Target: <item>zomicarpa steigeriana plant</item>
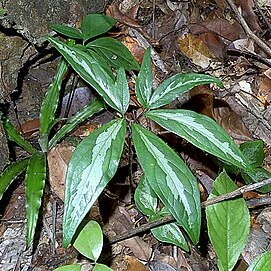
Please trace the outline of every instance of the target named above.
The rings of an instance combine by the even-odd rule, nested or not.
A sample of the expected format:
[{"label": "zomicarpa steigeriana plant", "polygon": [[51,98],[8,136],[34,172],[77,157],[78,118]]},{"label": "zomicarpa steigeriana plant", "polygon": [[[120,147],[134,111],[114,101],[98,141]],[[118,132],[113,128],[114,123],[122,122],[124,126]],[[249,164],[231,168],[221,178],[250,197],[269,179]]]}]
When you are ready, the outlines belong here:
[{"label": "zomicarpa steigeriana plant", "polygon": [[[106,21],[104,31],[94,35],[89,33],[83,22],[80,30],[57,25],[53,29],[75,40],[66,43],[50,36],[45,37],[59,52],[63,58],[60,63],[54,81],[48,91],[41,108],[40,146],[42,151],[38,151],[23,140],[23,144],[17,139],[12,138],[12,129],[8,127],[9,121],[4,121],[7,132],[12,139],[31,153],[32,157],[28,161],[24,160],[15,164],[16,172],[11,174],[12,178],[6,177],[7,183],[13,179],[28,165],[26,177],[26,195],[35,195],[34,199],[27,197],[28,210],[31,207],[27,220],[28,230],[28,243],[32,243],[46,175],[46,153],[81,122],[102,110],[106,105],[116,111],[115,119],[97,129],[80,142],[73,154],[67,171],[66,180],[63,226],[63,245],[66,247],[73,242],[78,228],[82,221],[117,170],[122,154],[128,128],[131,133],[131,139],[139,163],[143,171],[143,175],[135,192],[135,202],[139,210],[153,221],[170,214],[175,218],[176,222],[153,229],[152,232],[158,240],[174,244],[188,251],[188,245],[180,227],[186,232],[193,244],[198,244],[201,225],[201,211],[200,194],[196,178],[178,154],[148,127],[143,126],[137,117],[132,120],[127,117],[130,99],[130,93],[125,70],[137,69],[138,65],[133,59],[121,58],[124,51],[115,48],[122,45],[110,45],[110,41],[105,38],[91,39],[105,32],[115,23],[114,19],[99,15]],[[192,73],[176,74],[162,82],[157,88],[153,90],[153,78],[151,66],[151,50],[147,48],[136,80],[135,89],[136,97],[143,110],[142,115],[161,126],[162,128],[183,138],[195,146],[217,158],[223,162],[234,166],[241,172],[250,176],[254,174],[253,168],[249,159],[218,124],[208,117],[185,109],[159,109],[196,86],[211,83],[223,88],[222,82],[216,78],[209,75]],[[56,121],[55,114],[62,80],[68,65],[87,83],[95,90],[103,101],[97,99],[70,119],[51,139],[50,132]],[[239,213],[231,220],[236,228],[226,234],[232,244],[234,256],[222,253],[218,243],[217,255],[220,260],[218,264],[221,270],[232,270],[247,240],[249,228],[249,213],[242,198],[232,203],[240,207],[245,218],[242,225],[244,236],[238,240]],[[207,210],[208,230],[214,233],[210,238],[215,248],[217,241],[217,228],[212,217],[220,213],[229,217],[233,207],[226,202],[226,206],[217,204]],[[212,197],[235,190],[236,186],[223,170],[215,182]],[[7,169],[3,176],[8,175],[13,169]],[[116,76],[112,71],[110,65],[116,68]],[[158,209],[159,200],[163,207]]]}]

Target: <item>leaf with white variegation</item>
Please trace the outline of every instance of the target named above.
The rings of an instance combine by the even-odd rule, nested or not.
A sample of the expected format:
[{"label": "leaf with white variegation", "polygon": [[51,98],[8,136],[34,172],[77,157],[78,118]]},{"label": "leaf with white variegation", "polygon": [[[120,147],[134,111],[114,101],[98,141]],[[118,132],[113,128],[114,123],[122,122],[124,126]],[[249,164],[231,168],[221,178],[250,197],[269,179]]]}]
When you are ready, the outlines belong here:
[{"label": "leaf with white variegation", "polygon": [[151,187],[176,220],[187,232],[194,244],[197,243],[199,239],[201,216],[200,195],[196,179],[180,157],[165,143],[157,136],[139,125],[133,123],[132,128],[132,137],[137,155],[141,166],[146,177]]},{"label": "leaf with white variegation", "polygon": [[46,38],[63,56],[66,60],[79,75],[79,76],[93,87],[103,98],[107,104],[118,111],[122,113],[122,104],[114,92],[114,80],[103,68],[95,58],[81,50],[75,47],[66,44],[56,39],[46,35]]},{"label": "leaf with white variegation", "polygon": [[185,139],[197,147],[232,164],[244,169],[249,169],[249,164],[246,159],[237,146],[227,133],[212,119],[204,115],[192,111],[181,109],[163,109],[161,110],[154,110],[145,114],[147,117],[154,121],[167,130]]},{"label": "leaf with white variegation", "polygon": [[141,66],[140,71],[136,79],[136,84],[135,88],[136,96],[138,100],[143,107],[147,108],[148,106],[152,91],[153,79],[151,64],[151,50],[149,47],[145,52]]},{"label": "leaf with white variegation", "polygon": [[258,256],[252,263],[247,270],[248,271],[270,271],[271,263],[271,251],[268,251]]},{"label": "leaf with white variegation", "polygon": [[107,184],[113,177],[117,169],[124,145],[126,130],[126,122],[122,119],[112,121],[93,132],[80,143],[74,153],[69,164],[66,179],[65,206],[64,208],[63,231],[63,244],[66,248],[71,241],[77,228],[81,222],[101,193]]},{"label": "leaf with white variegation", "polygon": [[[229,271],[233,269],[237,261],[247,242],[249,233],[250,223],[250,217],[248,208],[244,199],[240,198],[238,199],[228,200],[211,205],[206,208],[206,214],[208,230],[208,234],[217,256],[217,259],[219,270],[225,270]],[[239,187],[230,179],[226,172],[222,172],[214,182],[212,192],[208,199],[210,199],[220,195],[226,194],[235,190]]]},{"label": "leaf with white variegation", "polygon": [[148,108],[153,109],[160,107],[164,105],[168,104],[174,100],[179,96],[184,93],[196,86],[201,85],[213,83],[217,84],[219,87],[223,87],[222,82],[218,79],[212,76],[204,74],[190,73],[177,74],[167,79],[161,83],[153,93],[149,102]]},{"label": "leaf with white variegation", "polygon": [[29,160],[29,161],[26,173],[25,181],[26,193],[26,215],[27,225],[26,230],[27,228],[27,246],[28,248],[33,241],[37,223],[39,211],[41,205],[46,175],[46,162],[45,153],[39,152],[34,153]]}]

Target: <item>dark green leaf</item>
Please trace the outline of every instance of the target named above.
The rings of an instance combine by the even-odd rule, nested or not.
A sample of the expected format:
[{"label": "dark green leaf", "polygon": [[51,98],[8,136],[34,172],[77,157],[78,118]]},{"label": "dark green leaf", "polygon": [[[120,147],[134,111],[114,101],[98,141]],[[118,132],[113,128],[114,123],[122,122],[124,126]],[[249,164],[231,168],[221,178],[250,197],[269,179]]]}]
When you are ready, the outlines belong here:
[{"label": "dark green leaf", "polygon": [[[247,242],[249,233],[250,223],[250,217],[248,208],[244,199],[237,199],[224,201],[207,207],[206,212],[208,231],[209,236],[216,253],[219,270],[232,270],[236,263]],[[231,192],[238,188],[228,176],[225,172],[222,172],[214,182],[213,190],[209,198],[211,198]]]},{"label": "dark green leaf", "polygon": [[240,149],[243,154],[247,159],[252,166],[255,167],[260,167],[262,164],[264,160],[264,145],[262,140],[253,140],[255,141],[250,141],[240,144]]},{"label": "dark green leaf", "polygon": [[146,113],[146,116],[156,122],[164,128],[172,132],[185,139],[197,147],[232,164],[244,169],[251,168],[238,147],[230,137],[215,121],[208,117],[188,110],[178,109],[169,109],[167,110],[157,110]]},{"label": "dark green leaf", "polygon": [[197,181],[189,169],[178,155],[166,144],[154,134],[145,129],[139,125],[133,123],[132,130],[132,136],[138,158],[144,173],[151,187],[176,220],[187,232],[194,243],[197,243],[199,238],[201,218],[201,211],[199,190],[197,185]]},{"label": "dark green leaf", "polygon": [[258,256],[252,263],[247,270],[248,271],[270,271],[271,263],[271,251],[268,251]]},{"label": "dark green leaf", "polygon": [[103,108],[103,103],[99,100],[98,99],[91,102],[91,103],[87,105],[83,108],[67,121],[63,127],[58,131],[50,141],[49,144],[49,150],[53,147],[54,147],[57,142],[61,140],[64,136],[71,132],[77,125],[86,120],[86,119],[91,117],[96,113],[100,112],[104,107]]},{"label": "dark green leaf", "polygon": [[66,72],[67,72],[68,66],[67,62],[63,59],[62,59],[59,64],[55,75],[52,81],[52,82],[48,88],[47,92],[41,106],[40,113],[40,141],[41,149],[45,152],[47,151],[48,147],[48,136],[53,125],[55,121],[55,114],[58,104],[62,80]]},{"label": "dark green leaf", "polygon": [[116,68],[118,68],[122,67],[126,70],[139,70],[139,65],[127,47],[117,40],[113,38],[108,37],[104,37],[102,38],[96,39],[86,45],[90,49],[94,50],[100,55],[112,66]]},{"label": "dark green leaf", "polygon": [[26,141],[16,129],[10,121],[9,119],[5,118],[3,120],[3,127],[7,135],[9,140],[13,141],[20,146],[26,151],[31,154],[35,153],[37,150],[27,141]]},{"label": "dark green leaf", "polygon": [[77,29],[73,27],[65,26],[67,25],[57,24],[49,24],[49,27],[56,32],[63,35],[73,39],[83,39],[81,32]]},{"label": "dark green leaf", "polygon": [[84,43],[89,39],[98,36],[107,32],[115,24],[117,20],[111,17],[105,16],[101,14],[90,14],[84,17],[81,25],[81,29]]},{"label": "dark green leaf", "polygon": [[83,255],[88,258],[96,262],[98,259],[101,253],[103,245],[103,234],[99,224],[95,221],[89,221],[80,232],[74,243],[74,247]]},{"label": "dark green leaf", "polygon": [[177,74],[167,79],[158,86],[151,97],[149,104],[149,109],[154,109],[162,106],[168,104],[177,98],[179,95],[184,93],[196,86],[205,84],[216,83],[219,87],[223,87],[222,82],[218,79],[214,77],[209,75],[192,73],[188,73],[186,74]]},{"label": "dark green leaf", "polygon": [[73,265],[68,265],[57,268],[52,271],[80,271],[82,270],[82,266],[78,264],[71,264]]},{"label": "dark green leaf", "polygon": [[136,79],[136,86],[135,88],[136,96],[138,100],[143,107],[147,108],[148,106],[152,91],[153,79],[151,63],[151,50],[152,49],[148,48],[145,53],[143,59],[143,61],[141,65],[140,71]]},{"label": "dark green leaf", "polygon": [[110,268],[103,264],[96,264],[93,269],[93,271],[114,271],[114,270]]},{"label": "dark green leaf", "polygon": [[0,176],[0,200],[1,200],[4,193],[8,188],[11,183],[26,169],[28,162],[28,158],[27,158],[11,164],[4,170]]},{"label": "dark green leaf", "polygon": [[33,241],[37,223],[39,211],[41,205],[46,175],[46,161],[45,154],[41,152],[37,152],[32,155],[29,161],[26,173],[25,181],[26,191],[26,204],[27,236],[27,246],[28,248]]},{"label": "dark green leaf", "polygon": [[58,40],[48,36],[45,38],[52,43],[56,48],[64,57],[67,61],[77,73],[99,93],[110,106],[117,110],[121,112],[121,107],[122,107],[121,103],[117,98],[114,92],[114,80],[106,72],[102,67],[97,60],[79,49],[68,45]]},{"label": "dark green leaf", "polygon": [[117,169],[122,152],[125,139],[126,129],[126,122],[122,119],[112,121],[93,132],[80,143],[74,153],[69,164],[66,180],[65,202],[63,228],[63,243],[65,247],[70,243],[77,228],[107,184],[114,175]]}]

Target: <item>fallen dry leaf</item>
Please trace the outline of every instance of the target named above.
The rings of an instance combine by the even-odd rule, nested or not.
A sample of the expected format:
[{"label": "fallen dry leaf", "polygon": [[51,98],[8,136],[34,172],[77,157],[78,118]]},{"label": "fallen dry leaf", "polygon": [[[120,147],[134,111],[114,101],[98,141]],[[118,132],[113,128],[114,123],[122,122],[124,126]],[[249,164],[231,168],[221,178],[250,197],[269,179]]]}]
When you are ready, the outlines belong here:
[{"label": "fallen dry leaf", "polygon": [[150,269],[146,266],[144,265],[140,262],[134,257],[126,255],[125,255],[124,259],[127,267],[126,270],[127,271],[149,271]]}]

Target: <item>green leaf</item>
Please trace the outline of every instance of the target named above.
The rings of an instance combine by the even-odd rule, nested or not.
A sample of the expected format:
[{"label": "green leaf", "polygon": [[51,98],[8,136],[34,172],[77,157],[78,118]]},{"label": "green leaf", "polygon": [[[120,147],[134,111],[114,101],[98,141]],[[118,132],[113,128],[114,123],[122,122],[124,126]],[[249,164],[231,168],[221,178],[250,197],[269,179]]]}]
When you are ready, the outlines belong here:
[{"label": "green leaf", "polygon": [[199,238],[201,217],[200,195],[196,180],[192,173],[179,156],[166,144],[154,134],[145,129],[139,125],[133,123],[132,128],[132,136],[138,158],[144,173],[151,187],[176,220],[187,232],[194,243],[197,243]]},{"label": "green leaf", "polygon": [[140,212],[144,214],[145,215],[150,216],[156,213],[157,203],[158,205],[157,198],[157,197],[155,193],[149,184],[145,175],[143,175],[140,180],[138,185],[135,191],[134,196],[135,203]]},{"label": "green leaf", "polygon": [[49,27],[56,32],[63,35],[73,39],[83,39],[81,32],[77,29],[73,27],[65,26],[67,25],[57,24],[49,24]]},{"label": "green leaf", "polygon": [[[232,270],[236,263],[247,242],[249,233],[250,223],[250,217],[248,209],[244,199],[240,198],[241,199],[228,200],[206,207],[206,214],[209,237],[216,253],[219,270],[225,270],[229,271]],[[231,192],[238,188],[228,176],[225,172],[222,172],[213,183],[213,190],[209,198],[211,198]]]},{"label": "green leaf", "polygon": [[249,162],[253,167],[260,167],[262,164],[264,160],[265,155],[264,154],[264,145],[262,140],[253,140],[255,141],[251,141],[245,142],[240,144],[240,149],[243,154]]},{"label": "green leaf", "polygon": [[2,16],[6,14],[7,13],[7,9],[1,8],[0,9],[0,16]]},{"label": "green leaf", "polygon": [[77,238],[74,243],[74,247],[83,255],[88,258],[96,262],[98,259],[101,253],[103,245],[103,234],[100,225],[95,221],[89,221],[84,227],[79,234]]},{"label": "green leaf", "polygon": [[41,149],[45,152],[47,151],[48,147],[48,136],[53,125],[55,120],[55,113],[58,105],[59,97],[62,83],[62,79],[67,71],[68,67],[67,63],[63,58],[58,65],[56,73],[52,81],[52,82],[48,88],[47,92],[41,106],[40,113],[40,141]]},{"label": "green leaf", "polygon": [[48,36],[45,38],[54,45],[56,48],[64,57],[67,61],[78,74],[97,91],[110,106],[120,112],[122,107],[121,102],[117,98],[114,92],[114,80],[106,72],[102,67],[97,60],[86,53],[77,48],[68,45],[58,40]]},{"label": "green leaf", "polygon": [[247,270],[248,271],[270,271],[271,263],[271,251],[268,251],[258,256],[252,263]]},{"label": "green leaf", "polygon": [[15,179],[26,169],[28,162],[28,158],[15,162],[11,164],[4,170],[0,176],[0,201],[2,198],[4,193]]},{"label": "green leaf", "polygon": [[89,14],[84,17],[81,25],[81,29],[84,43],[89,39],[105,33],[110,29],[111,29],[116,22],[117,20],[111,17],[106,16],[99,14]]},{"label": "green leaf", "polygon": [[197,147],[211,154],[220,158],[225,161],[244,169],[250,169],[249,165],[244,157],[238,147],[230,137],[215,121],[208,117],[189,110],[179,109],[170,109],[166,110],[157,110],[146,113],[145,115],[169,131],[172,132],[185,139]]},{"label": "green leaf", "polygon": [[117,169],[124,145],[126,129],[126,122],[122,119],[114,120],[96,130],[87,137],[79,144],[72,157],[67,172],[66,182],[65,203],[63,225],[63,243],[66,247],[70,242],[77,228],[87,213],[108,183],[114,175]]},{"label": "green leaf", "polygon": [[152,49],[148,48],[145,53],[143,59],[143,61],[141,65],[140,71],[136,79],[136,84],[135,88],[136,96],[138,100],[143,107],[147,108],[148,106],[152,91],[153,79],[151,64],[151,50]]},{"label": "green leaf", "polygon": [[114,271],[114,270],[110,268],[103,264],[96,264],[93,269],[93,271]]},{"label": "green leaf", "polygon": [[73,264],[71,265],[67,265],[60,267],[57,268],[52,271],[80,271],[82,270],[82,266],[78,264]]},{"label": "green leaf", "polygon": [[89,104],[84,107],[66,122],[65,125],[60,128],[60,129],[49,142],[49,150],[53,148],[57,142],[61,140],[64,136],[71,132],[77,125],[84,121],[88,118],[92,117],[95,114],[103,110],[103,103],[98,99],[96,99]]},{"label": "green leaf", "polygon": [[126,70],[139,70],[139,65],[127,47],[117,40],[113,38],[107,37],[101,37],[103,38],[96,39],[85,46],[88,48],[94,50],[100,55],[113,67],[118,68],[122,67]]},{"label": "green leaf", "polygon": [[188,73],[186,74],[177,74],[167,79],[158,86],[151,97],[149,104],[149,109],[154,109],[162,106],[168,104],[174,100],[180,95],[188,91],[194,87],[200,85],[214,83],[218,85],[219,87],[223,87],[222,82],[218,79],[209,75],[192,73]]},{"label": "green leaf", "polygon": [[120,111],[124,114],[127,110],[129,105],[130,97],[129,89],[124,68],[121,67],[118,71],[117,74],[117,76],[115,84],[115,94],[118,98],[119,102],[120,100],[121,106]]},{"label": "green leaf", "polygon": [[26,141],[16,129],[10,121],[9,119],[5,118],[3,118],[3,127],[7,135],[9,140],[13,141],[20,146],[26,151],[31,154],[35,153],[37,150],[27,141]]},{"label": "green leaf", "polygon": [[26,204],[27,236],[27,246],[28,248],[33,241],[37,223],[39,211],[41,205],[46,175],[46,161],[45,154],[41,152],[37,152],[32,155],[29,161],[26,173],[25,181],[26,189]]}]

